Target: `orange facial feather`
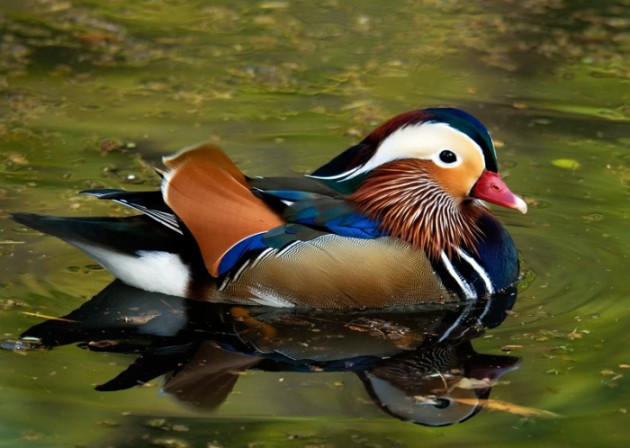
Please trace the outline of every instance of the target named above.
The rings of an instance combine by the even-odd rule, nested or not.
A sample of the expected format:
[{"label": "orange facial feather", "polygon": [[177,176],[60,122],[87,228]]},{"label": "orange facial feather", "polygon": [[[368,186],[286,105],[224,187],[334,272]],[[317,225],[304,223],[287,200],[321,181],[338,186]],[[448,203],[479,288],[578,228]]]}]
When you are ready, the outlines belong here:
[{"label": "orange facial feather", "polygon": [[409,159],[390,162],[378,167],[349,198],[358,208],[373,218],[381,221],[381,228],[391,234],[392,237],[399,238],[426,252],[432,259],[438,259],[443,250],[451,257],[454,249],[465,246],[474,251],[474,244],[480,234],[476,221],[482,210],[467,200],[450,196],[438,182],[433,162],[419,159]]}]

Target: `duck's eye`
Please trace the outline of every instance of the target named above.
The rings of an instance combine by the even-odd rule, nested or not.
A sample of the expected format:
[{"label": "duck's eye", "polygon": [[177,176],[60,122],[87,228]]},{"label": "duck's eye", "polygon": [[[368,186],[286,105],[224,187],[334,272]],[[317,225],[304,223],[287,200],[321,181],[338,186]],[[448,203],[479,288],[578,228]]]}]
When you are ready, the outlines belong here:
[{"label": "duck's eye", "polygon": [[451,405],[451,401],[449,399],[443,398],[437,398],[435,403],[434,406],[439,409],[443,409],[448,407]]},{"label": "duck's eye", "polygon": [[440,160],[448,165],[457,161],[457,157],[452,151],[448,150],[443,150],[439,155]]}]

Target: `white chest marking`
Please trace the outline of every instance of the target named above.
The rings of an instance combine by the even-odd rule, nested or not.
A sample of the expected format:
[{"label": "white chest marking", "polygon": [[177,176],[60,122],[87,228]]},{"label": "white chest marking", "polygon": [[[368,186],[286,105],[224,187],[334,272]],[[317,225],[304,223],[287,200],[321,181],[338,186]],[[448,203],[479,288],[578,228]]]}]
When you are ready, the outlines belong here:
[{"label": "white chest marking", "polygon": [[[374,154],[365,164],[342,173],[330,176],[308,176],[316,178],[348,180],[370,171],[384,164],[395,160],[410,159],[435,160],[438,165],[442,162],[435,158],[443,149],[450,149],[454,151],[458,147],[466,147],[475,152],[483,160],[484,154],[480,146],[466,134],[444,123],[430,122],[404,126],[398,129],[385,138],[381,143]],[[461,163],[461,154],[459,161],[448,166],[454,167]]]},{"label": "white chest marking", "polygon": [[468,283],[464,279],[461,275],[455,268],[450,261],[443,250],[441,253],[441,259],[444,265],[451,276],[456,282],[462,290],[467,300],[476,298],[476,294]]},{"label": "white chest marking", "polygon": [[483,281],[486,287],[487,294],[491,295],[495,292],[491,281],[487,273],[479,264],[475,259],[470,256],[465,252],[459,248],[455,248],[460,256],[471,265],[471,266],[478,274]]}]

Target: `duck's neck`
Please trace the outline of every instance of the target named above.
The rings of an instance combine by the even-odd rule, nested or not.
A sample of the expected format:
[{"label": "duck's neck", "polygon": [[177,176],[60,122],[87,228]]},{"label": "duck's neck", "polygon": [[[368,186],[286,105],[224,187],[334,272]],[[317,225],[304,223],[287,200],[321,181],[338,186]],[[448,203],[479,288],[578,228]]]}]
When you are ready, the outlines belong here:
[{"label": "duck's neck", "polygon": [[473,200],[458,200],[444,191],[433,177],[425,161],[415,160],[398,160],[384,165],[374,170],[360,186],[348,199],[360,210],[381,223],[381,229],[392,236],[408,242],[415,248],[424,250],[431,259],[438,260],[443,252],[450,258],[457,248],[466,247],[473,248],[481,233],[476,221],[485,210]]}]

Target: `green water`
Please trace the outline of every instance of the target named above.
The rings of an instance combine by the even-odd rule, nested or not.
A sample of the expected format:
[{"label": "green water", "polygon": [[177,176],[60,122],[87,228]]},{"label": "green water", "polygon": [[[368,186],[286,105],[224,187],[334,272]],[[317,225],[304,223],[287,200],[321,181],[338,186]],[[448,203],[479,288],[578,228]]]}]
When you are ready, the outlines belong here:
[{"label": "green water", "polygon": [[219,144],[247,174],[280,175],[308,172],[344,149],[389,116],[418,107],[446,105],[464,108],[482,119],[496,139],[502,174],[512,190],[524,196],[531,208],[527,216],[496,209],[521,251],[524,277],[516,305],[504,323],[474,342],[477,352],[501,354],[511,346],[510,354],[522,357],[522,368],[506,375],[491,393],[494,399],[560,414],[558,418],[525,417],[488,408],[467,422],[443,428],[428,428],[392,419],[371,403],[358,379],[350,373],[303,374],[247,372],[220,410],[202,414],[159,394],[160,380],[122,392],[96,392],[92,387],[111,378],[132,361],[127,355],[87,352],[70,345],[49,351],[0,352],[0,447],[102,447],[115,446],[266,447],[527,446],[623,446],[630,436],[630,340],[628,333],[630,186],[630,4],[625,0],[595,2],[551,0],[457,2],[432,0],[399,2],[359,1],[112,1],[0,0],[0,338],[12,338],[43,319],[26,313],[64,316],[111,282],[111,277],[82,254],[59,241],[25,229],[7,218],[10,210],[67,215],[120,215],[128,211],[78,195],[77,191],[97,187],[143,189],[159,185],[152,169],[164,154],[203,140]]}]

